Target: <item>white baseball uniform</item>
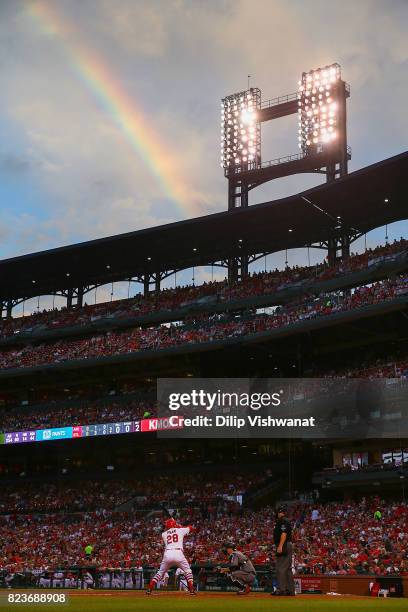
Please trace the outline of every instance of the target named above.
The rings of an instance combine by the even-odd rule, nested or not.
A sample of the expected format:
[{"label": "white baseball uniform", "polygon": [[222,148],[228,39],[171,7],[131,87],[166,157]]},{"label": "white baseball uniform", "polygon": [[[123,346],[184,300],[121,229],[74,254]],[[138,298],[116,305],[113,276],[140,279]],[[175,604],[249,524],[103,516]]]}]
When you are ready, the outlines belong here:
[{"label": "white baseball uniform", "polygon": [[89,572],[85,572],[85,573],[83,576],[83,588],[85,589],[92,588],[94,583],[93,577],[92,576]]},{"label": "white baseball uniform", "polygon": [[123,577],[123,573],[121,572],[114,572],[114,573],[112,577],[112,588],[123,588],[124,584]]},{"label": "white baseball uniform", "polygon": [[161,580],[157,582],[156,588],[158,589],[162,588],[166,588],[168,584],[169,577],[169,573],[166,571],[163,576]]},{"label": "white baseball uniform", "polygon": [[109,588],[111,583],[110,582],[110,574],[109,572],[105,572],[101,574],[100,573],[99,580],[102,588]]},{"label": "white baseball uniform", "polygon": [[56,588],[62,588],[64,585],[64,581],[65,577],[63,572],[55,572],[53,576],[53,587]]},{"label": "white baseball uniform", "polygon": [[188,581],[192,581],[193,577],[190,566],[184,554],[183,545],[184,537],[190,533],[191,529],[190,527],[175,527],[162,532],[162,538],[164,543],[165,549],[160,568],[153,579],[157,583],[163,579],[164,574],[172,567],[180,568]]},{"label": "white baseball uniform", "polygon": [[51,579],[47,577],[43,576],[42,575],[39,579],[38,585],[41,587],[48,588],[51,586]]},{"label": "white baseball uniform", "polygon": [[175,575],[176,577],[176,584],[178,578],[179,590],[182,591],[187,591],[188,587],[187,580],[181,568],[177,568]]}]

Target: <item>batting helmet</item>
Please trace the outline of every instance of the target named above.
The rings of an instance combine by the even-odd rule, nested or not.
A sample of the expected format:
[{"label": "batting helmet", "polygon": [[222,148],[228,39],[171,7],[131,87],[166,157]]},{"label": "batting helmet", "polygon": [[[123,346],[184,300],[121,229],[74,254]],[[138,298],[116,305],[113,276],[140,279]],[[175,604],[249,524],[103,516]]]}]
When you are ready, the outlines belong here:
[{"label": "batting helmet", "polygon": [[175,519],[174,518],[170,518],[165,521],[165,528],[166,530],[177,527],[177,523]]}]

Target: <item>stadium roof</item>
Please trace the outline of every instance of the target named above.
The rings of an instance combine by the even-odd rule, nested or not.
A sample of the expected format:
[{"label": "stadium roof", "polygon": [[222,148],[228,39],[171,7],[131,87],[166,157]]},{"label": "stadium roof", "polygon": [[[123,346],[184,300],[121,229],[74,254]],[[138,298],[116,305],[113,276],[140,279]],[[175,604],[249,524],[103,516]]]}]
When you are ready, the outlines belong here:
[{"label": "stadium roof", "polygon": [[[0,261],[0,300],[17,299],[49,294],[65,289],[112,282],[140,276],[148,272],[164,272],[183,269],[225,260],[239,253],[253,254],[266,252],[270,253],[324,241],[340,232],[363,233],[373,229],[408,217],[406,178],[408,174],[408,151],[352,173],[343,178],[293,196],[252,206],[95,240]],[[343,228],[338,230],[339,218]],[[311,201],[310,205],[302,196]]]}]

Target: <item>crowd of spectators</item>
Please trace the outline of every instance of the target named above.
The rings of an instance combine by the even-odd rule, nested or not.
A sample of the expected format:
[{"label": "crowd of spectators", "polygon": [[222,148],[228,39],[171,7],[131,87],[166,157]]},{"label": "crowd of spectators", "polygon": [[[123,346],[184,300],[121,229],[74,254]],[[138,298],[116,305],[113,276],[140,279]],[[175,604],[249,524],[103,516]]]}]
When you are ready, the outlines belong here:
[{"label": "crowd of spectators", "polygon": [[370,472],[398,470],[408,468],[408,458],[402,459],[402,457],[400,462],[396,462],[392,460],[388,462],[367,463],[367,464],[360,463],[354,464],[350,462],[343,465],[337,465],[333,467],[329,467],[320,472],[316,472],[314,476],[321,476],[329,478],[331,476],[338,474],[349,474],[356,471],[369,473]]},{"label": "crowd of spectators", "polygon": [[406,503],[382,503],[379,499],[368,500],[363,498],[359,503],[335,503],[314,507],[311,514],[301,506],[294,510],[296,541],[295,569],[300,574],[359,575],[392,575],[401,574],[408,575],[408,507]]},{"label": "crowd of spectators", "polygon": [[219,302],[271,293],[302,281],[315,279],[326,280],[352,272],[366,268],[380,258],[402,252],[408,247],[408,241],[401,238],[399,241],[369,249],[361,254],[353,254],[347,259],[329,267],[326,262],[315,266],[295,266],[284,269],[250,274],[246,279],[231,285],[226,281],[206,282],[198,286],[189,286],[164,289],[157,293],[152,293],[147,296],[140,294],[129,299],[91,305],[85,304],[82,308],[45,310],[23,317],[8,319],[0,323],[0,338],[19,333],[55,329],[75,325],[84,325],[105,318],[123,319],[145,315],[158,310],[172,310],[189,304],[201,298],[214,296]]},{"label": "crowd of spectators", "polygon": [[[0,569],[15,572],[30,569],[54,570],[65,566],[90,565],[100,567],[158,566],[162,553],[160,534],[163,524],[162,505],[179,509],[179,521],[196,526],[194,534],[186,540],[186,552],[192,562],[217,564],[221,561],[220,542],[231,539],[258,565],[274,565],[274,554],[271,539],[275,518],[274,509],[270,507],[255,511],[244,509],[237,500],[248,490],[261,485],[265,474],[247,472],[239,477],[219,471],[216,478],[198,478],[196,474],[138,476],[131,480],[89,480],[3,484],[0,494]],[[294,565],[297,575],[408,575],[408,504],[364,498],[358,502],[319,504],[294,503],[289,515],[294,524]],[[406,276],[379,282],[345,294],[335,293],[313,297],[278,308],[272,313],[229,318],[225,317],[199,318],[182,326],[160,326],[117,333],[113,332],[85,339],[66,340],[0,352],[0,368],[27,367],[76,359],[85,359],[237,337],[283,327],[301,321],[389,300],[407,291]],[[29,330],[83,324],[99,318],[136,316],[161,309],[172,309],[202,297],[213,295],[222,300],[265,294],[312,277],[327,279],[364,268],[377,258],[407,249],[408,241],[402,240],[352,257],[333,266],[300,267],[252,275],[240,284],[215,283],[165,290],[156,295],[85,307],[80,310],[49,311],[3,322],[0,328],[0,337]],[[144,399],[134,399],[131,390],[127,401],[113,397],[101,401],[90,399],[68,405],[56,403],[51,410],[37,410],[36,406],[0,411],[0,432],[56,426],[133,420],[155,411],[155,405]],[[376,362],[323,374],[329,376],[376,377],[408,376],[408,360],[404,358]],[[119,511],[119,507],[128,501],[132,511]],[[94,547],[91,558],[84,553],[86,545]],[[145,509],[156,510],[142,517]]]},{"label": "crowd of spectators", "polygon": [[84,425],[104,423],[126,422],[157,415],[156,401],[148,402],[130,398],[125,401],[119,401],[112,398],[100,401],[75,403],[70,405],[62,401],[58,404],[42,408],[34,405],[27,408],[19,406],[8,410],[0,409],[0,432],[7,432],[68,426]]},{"label": "crowd of spectators", "polygon": [[378,359],[371,363],[363,363],[358,366],[350,366],[346,368],[325,370],[324,376],[348,377],[373,379],[380,378],[408,378],[408,357],[398,358]]},{"label": "crowd of spectators", "polygon": [[[119,567],[157,567],[162,555],[160,535],[163,528],[163,516],[140,517],[134,514],[95,510],[97,511],[72,514],[16,515],[0,516],[0,522],[3,536],[0,545],[0,570],[21,571],[32,569],[52,570],[63,567],[92,565],[98,568]],[[294,525],[294,568],[298,575],[408,575],[408,505],[402,502],[384,502],[378,499],[363,499],[358,502],[349,501],[340,503],[314,504],[295,503],[290,510],[290,517]],[[181,523],[195,525],[195,531],[185,542],[186,553],[191,562],[197,564],[218,563],[225,560],[221,555],[220,542],[230,539],[259,566],[273,566],[275,557],[271,537],[275,520],[274,508],[269,507],[256,511],[246,510],[239,507],[218,510],[209,516],[197,507],[180,513]],[[91,558],[87,557],[84,550],[87,545],[94,547]]]},{"label": "crowd of spectators", "polygon": [[9,514],[70,512],[104,510],[115,510],[125,502],[130,502],[134,509],[159,509],[164,503],[170,506],[189,508],[198,505],[202,513],[211,516],[220,512],[229,512],[235,505],[237,496],[242,496],[250,488],[265,480],[268,475],[251,471],[238,475],[219,471],[216,478],[209,476],[204,484],[195,473],[166,475],[162,474],[148,474],[129,479],[92,480],[88,479],[62,480],[55,482],[40,481],[3,484],[0,493],[0,514]]},{"label": "crowd of spectators", "polygon": [[0,514],[10,513],[14,514],[27,512],[31,513],[68,511],[72,512],[88,510],[111,510],[132,497],[133,489],[130,482],[117,480],[99,481],[88,481],[62,482],[57,483],[47,482],[39,482],[12,484],[3,484],[0,494]]},{"label": "crowd of spectators", "polygon": [[104,398],[112,400],[113,399],[125,398],[138,399],[141,403],[146,401],[149,402],[156,397],[156,389],[152,385],[154,379],[146,378],[143,385],[132,377],[124,380],[117,381],[111,378],[97,380],[92,385],[78,381],[74,384],[69,386],[63,385],[55,387],[33,387],[26,389],[23,395],[19,395],[19,400],[16,400],[16,395],[5,389],[0,389],[0,407],[10,407],[11,408],[17,405],[25,406],[34,405],[41,408],[42,405],[55,406],[61,401],[67,406],[71,403],[75,403],[96,401]]},{"label": "crowd of spectators", "polygon": [[396,279],[389,279],[357,288],[351,293],[336,292],[308,298],[279,307],[271,314],[259,314],[237,317],[226,315],[200,318],[181,325],[163,325],[147,328],[138,328],[121,332],[111,332],[81,339],[66,339],[34,346],[30,345],[0,352],[0,368],[5,369],[26,367],[77,360],[132,353],[152,349],[157,350],[185,344],[192,344],[230,339],[281,328],[296,323],[369,305],[382,303],[404,294],[408,291],[407,277],[400,274]]},{"label": "crowd of spectators", "polygon": [[[155,394],[155,389],[148,393],[139,393],[131,387],[132,393],[126,394],[127,383],[118,394],[107,395],[98,399],[92,400],[80,399],[86,394],[81,392],[76,400],[71,398],[54,400],[50,398],[42,404],[34,403],[30,405],[5,406],[0,409],[0,432],[7,432],[68,426],[123,422],[158,416]],[[363,378],[367,379],[388,378],[408,378],[408,357],[386,357],[347,368],[313,371],[313,377],[320,378]],[[308,388],[310,392],[310,381],[308,381]]]}]

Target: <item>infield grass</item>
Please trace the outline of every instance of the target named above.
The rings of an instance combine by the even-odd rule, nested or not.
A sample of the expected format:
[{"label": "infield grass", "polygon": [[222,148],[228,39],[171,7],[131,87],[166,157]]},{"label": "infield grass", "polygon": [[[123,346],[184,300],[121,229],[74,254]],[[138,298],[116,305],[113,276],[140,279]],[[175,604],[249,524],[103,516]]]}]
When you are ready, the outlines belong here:
[{"label": "infield grass", "polygon": [[59,604],[39,605],[17,605],[3,604],[7,610],[20,609],[42,612],[59,609],[63,612],[241,612],[260,612],[267,611],[292,612],[328,612],[341,610],[345,612],[359,612],[408,610],[408,599],[396,599],[337,597],[304,596],[295,598],[277,598],[253,595],[238,598],[234,593],[223,595],[200,594],[194,598],[187,595],[159,594],[148,597],[140,593],[132,595],[122,595],[118,592],[98,592],[92,591],[88,594],[83,593],[71,595],[69,603],[64,605]]},{"label": "infield grass", "polygon": [[[161,595],[149,597],[138,595],[133,597],[122,596],[116,593],[113,597],[108,594],[97,596],[72,596],[69,603],[65,605],[16,605],[14,609],[30,609],[42,612],[59,609],[64,612],[241,612],[256,612],[271,611],[288,612],[292,611],[319,612],[342,611],[358,612],[408,610],[408,599],[370,599],[366,598],[354,599],[345,597],[317,599],[313,596],[294,599],[271,598],[252,596],[239,598],[233,594],[223,597],[199,596],[192,598],[188,596],[180,597]],[[6,610],[13,610],[12,606],[8,605]]]},{"label": "infield grass", "polygon": [[[161,597],[146,599],[136,598],[132,600],[127,599],[112,601],[93,600],[86,602],[71,600],[70,609],[76,612],[107,611],[167,612],[236,612],[243,611],[247,612],[273,610],[281,612],[291,611],[322,612],[334,610],[368,612],[376,610],[408,610],[408,602],[403,600],[376,599],[370,600],[363,599],[359,600],[315,600],[311,599],[285,600],[279,600],[253,597],[239,598],[231,594],[231,599],[214,599],[210,597],[184,598]],[[71,608],[79,603],[80,607]]]}]

